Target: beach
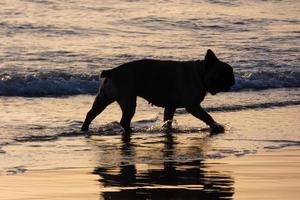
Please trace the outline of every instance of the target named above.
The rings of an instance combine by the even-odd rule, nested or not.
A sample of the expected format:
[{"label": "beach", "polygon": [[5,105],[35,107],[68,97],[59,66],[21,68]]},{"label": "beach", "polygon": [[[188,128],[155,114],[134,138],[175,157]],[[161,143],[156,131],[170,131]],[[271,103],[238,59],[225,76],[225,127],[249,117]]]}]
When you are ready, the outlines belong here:
[{"label": "beach", "polygon": [[[296,199],[299,195],[299,156],[300,152],[298,139],[299,119],[299,106],[287,106],[262,109],[227,112],[213,112],[213,116],[227,124],[227,129],[225,133],[211,136],[202,123],[188,114],[176,114],[177,126],[174,133],[168,134],[156,126],[146,130],[141,124],[153,123],[153,121],[138,120],[134,122],[136,132],[129,138],[123,138],[120,133],[112,133],[111,130],[120,130],[117,124],[105,125],[101,128],[111,129],[107,134],[93,133],[89,137],[79,132],[65,133],[55,137],[34,137],[20,138],[17,143],[2,146],[0,186],[1,194],[0,199],[168,199],[200,199]],[[112,105],[110,112],[115,109]]]},{"label": "beach", "polygon": [[[218,195],[210,191],[206,191],[198,185],[190,186],[184,185],[186,191],[180,191],[177,187],[159,185],[148,187],[146,185],[141,187],[136,186],[126,187],[105,188],[99,182],[99,176],[93,173],[93,168],[64,169],[42,170],[36,170],[12,176],[1,176],[1,182],[0,187],[2,192],[0,198],[4,200],[31,199],[139,199],[149,199],[156,193],[155,199],[182,199],[191,193],[188,199],[197,199],[201,197],[208,199],[283,199],[295,200],[299,198],[300,170],[300,148],[288,148],[270,152],[266,152],[237,158],[235,157],[218,160],[206,160],[204,169],[207,174],[207,182],[214,178],[214,175],[218,174],[220,180],[230,177],[231,185],[228,190],[222,192],[222,188],[218,188]],[[145,171],[150,170],[149,166],[143,166],[138,170]],[[144,187],[144,193],[138,193],[139,189]],[[183,192],[175,196],[172,195]]]},{"label": "beach", "polygon": [[[223,174],[232,177],[232,185],[228,193],[228,199],[283,199],[296,200],[299,196],[299,187],[300,173],[299,169],[300,161],[300,152],[299,148],[288,148],[271,152],[247,156],[240,158],[230,158],[219,160],[209,160],[205,161],[206,165],[206,169],[209,173],[216,174]],[[93,168],[81,168],[79,169],[68,169],[42,170],[32,171],[25,174],[21,174],[14,176],[1,176],[1,191],[2,189],[1,199],[11,200],[12,199],[106,199],[103,194],[110,189],[102,188],[98,181],[99,176],[92,174]],[[130,196],[119,196],[119,199],[125,199],[128,197],[135,199],[135,195]],[[151,197],[151,190],[147,193],[146,191],[144,197]],[[118,194],[119,188],[112,191]],[[200,195],[195,195],[195,200]],[[206,193],[200,190],[198,193]],[[134,190],[132,187],[127,190]],[[215,199],[208,196],[208,199]],[[167,199],[177,199],[175,198],[164,198]],[[143,170],[147,170],[146,166]]]},{"label": "beach", "polygon": [[[299,65],[300,37],[299,0],[237,1],[222,0],[185,1],[167,0],[162,1],[108,0],[76,0],[70,1],[48,0],[1,0],[0,19],[0,200],[26,199],[222,199],[299,199],[300,106],[300,69]],[[212,135],[207,125],[187,112],[184,108],[177,108],[173,123],[173,130],[168,133],[163,127],[163,108],[153,106],[146,100],[138,98],[136,112],[131,124],[134,133],[129,137],[123,137],[120,124],[121,114],[120,106],[114,102],[91,123],[88,133],[82,132],[80,128],[104,80],[100,77],[101,72],[137,60],[146,59],[198,63],[204,60],[209,48],[213,51],[219,60],[232,66],[236,84],[227,92],[222,92],[212,96],[208,91],[201,105],[218,123],[225,127],[225,133]],[[155,86],[155,80],[146,87]],[[192,84],[198,82],[191,79]]]}]

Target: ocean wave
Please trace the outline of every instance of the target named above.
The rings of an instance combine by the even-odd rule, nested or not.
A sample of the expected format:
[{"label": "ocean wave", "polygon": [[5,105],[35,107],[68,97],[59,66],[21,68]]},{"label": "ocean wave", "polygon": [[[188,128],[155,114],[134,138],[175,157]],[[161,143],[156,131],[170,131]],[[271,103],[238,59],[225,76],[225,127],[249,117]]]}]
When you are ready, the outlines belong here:
[{"label": "ocean wave", "polygon": [[[101,83],[98,74],[72,74],[64,72],[51,71],[53,72],[47,72],[17,73],[19,72],[4,73],[0,74],[0,96],[27,96],[31,97],[50,96],[77,95],[80,94],[96,94]],[[288,71],[281,72],[263,71],[258,71],[254,72],[237,73],[236,78],[236,83],[231,90],[235,92],[247,90],[257,90],[277,88],[295,88],[300,87],[300,72]]]},{"label": "ocean wave", "polygon": [[40,73],[6,73],[0,74],[0,96],[28,96],[32,97],[45,96],[58,96],[65,95],[88,94],[93,94],[97,92],[99,87],[100,81],[98,75],[74,74],[70,74],[62,72],[50,72],[44,73],[38,72]]},{"label": "ocean wave", "polygon": [[255,72],[251,72],[241,73],[237,75],[236,76],[236,83],[231,90],[235,91],[251,89],[254,90],[268,89],[275,88],[293,88],[300,87],[300,72],[292,71],[285,71],[281,72],[275,71],[253,71]]}]

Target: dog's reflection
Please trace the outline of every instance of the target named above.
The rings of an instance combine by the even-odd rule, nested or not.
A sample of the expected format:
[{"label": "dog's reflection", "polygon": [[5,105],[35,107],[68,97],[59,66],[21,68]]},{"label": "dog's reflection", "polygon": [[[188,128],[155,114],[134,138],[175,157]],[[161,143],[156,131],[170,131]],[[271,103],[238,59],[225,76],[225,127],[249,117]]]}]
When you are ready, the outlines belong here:
[{"label": "dog's reflection", "polygon": [[[184,162],[177,162],[172,159],[175,152],[176,140],[175,142],[172,134],[166,134],[164,139],[163,158],[162,164],[152,167],[144,168],[140,169],[134,161],[135,153],[135,147],[131,142],[130,136],[124,136],[122,147],[120,152],[121,156],[126,162],[120,161],[119,167],[97,167],[93,172],[101,177],[99,180],[105,189],[101,194],[103,199],[173,199],[232,199],[234,191],[233,184],[233,178],[227,175],[221,174],[217,172],[208,172],[204,163],[200,160],[191,160]],[[127,162],[128,158],[132,158],[132,161]]]}]

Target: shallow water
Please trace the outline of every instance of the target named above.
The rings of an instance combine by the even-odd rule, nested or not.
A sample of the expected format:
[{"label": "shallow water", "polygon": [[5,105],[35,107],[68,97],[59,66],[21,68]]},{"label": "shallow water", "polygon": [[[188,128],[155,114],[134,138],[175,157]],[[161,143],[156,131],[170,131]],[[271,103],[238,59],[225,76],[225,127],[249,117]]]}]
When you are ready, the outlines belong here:
[{"label": "shallow water", "polygon": [[[167,134],[161,127],[161,112],[157,117],[140,120],[134,120],[133,124],[135,132],[129,137],[122,137],[120,126],[116,122],[110,123],[104,122],[113,116],[116,112],[115,118],[119,114],[114,104],[93,125],[90,136],[78,131],[80,124],[71,123],[68,127],[56,128],[51,131],[33,130],[36,132],[30,134],[19,131],[20,135],[13,140],[1,145],[0,160],[0,177],[15,176],[29,181],[28,185],[24,183],[24,191],[20,191],[22,198],[39,197],[50,198],[54,196],[65,194],[65,191],[58,187],[61,180],[63,188],[68,187],[70,190],[68,194],[72,197],[76,192],[73,187],[79,188],[84,187],[82,192],[90,195],[97,193],[100,199],[124,199],[128,198],[145,199],[181,199],[185,197],[192,199],[231,199],[235,191],[235,177],[230,173],[212,170],[208,166],[207,159],[214,159],[217,164],[219,159],[232,156],[238,157],[288,147],[300,147],[299,132],[299,105],[239,110],[222,112],[211,112],[214,117],[226,125],[226,133],[211,136],[203,123],[187,114],[181,113],[176,115],[175,131]],[[30,183],[35,184],[34,182],[52,186],[46,190],[41,186],[43,193],[30,189]],[[20,197],[16,194],[12,195],[13,188],[2,185],[2,189],[7,196]],[[84,176],[87,180],[79,176],[76,180],[76,175],[82,174],[91,173],[93,177]],[[77,184],[85,180],[88,186],[78,186]],[[44,99],[43,106],[49,99]],[[68,176],[69,171],[75,175]],[[56,182],[53,186],[49,180]],[[139,110],[140,113],[150,111]],[[34,178],[36,173],[39,178]],[[53,190],[54,194],[48,192]],[[75,197],[80,199],[80,195]]]},{"label": "shallow water", "polygon": [[[175,117],[173,133],[169,134],[162,128],[163,109],[152,106],[142,99],[138,99],[137,111],[132,123],[134,133],[131,137],[131,146],[138,149],[140,156],[134,155],[134,161],[129,155],[127,162],[134,162],[148,164],[159,163],[166,160],[163,156],[166,141],[172,140],[177,149],[168,159],[178,162],[189,160],[202,160],[208,158],[221,158],[229,156],[240,156],[290,146],[299,146],[299,89],[281,90],[272,90],[256,92],[239,92],[239,101],[233,98],[237,93],[227,93],[215,96],[208,96],[203,104],[216,120],[225,125],[226,133],[209,137],[209,128],[202,122],[189,114],[184,110],[177,110]],[[1,110],[5,111],[0,117],[5,121],[0,127],[1,144],[0,144],[1,168],[4,172],[20,165],[28,169],[51,168],[68,168],[94,165],[95,160],[100,159],[103,166],[116,166],[121,156],[117,152],[121,150],[127,141],[122,138],[122,129],[118,122],[121,116],[121,112],[118,104],[112,104],[93,122],[88,135],[80,131],[83,119],[93,100],[93,96],[73,96],[75,97],[53,98],[1,98]],[[62,161],[69,159],[68,164]],[[86,160],[78,165],[81,159]],[[286,96],[291,97],[286,102]],[[217,97],[219,103],[215,103]]]},{"label": "shallow water", "polygon": [[[171,133],[167,133],[162,127],[162,121],[163,109],[152,106],[142,99],[138,99],[137,111],[132,124],[134,132],[130,138],[122,137],[122,130],[118,122],[121,115],[120,108],[115,104],[108,107],[92,124],[89,135],[79,131],[82,121],[93,100],[93,96],[86,95],[63,97],[26,98],[22,97],[4,97],[0,98],[3,122],[0,127],[0,178],[16,177],[16,181],[25,189],[16,194],[12,184],[1,186],[5,196],[22,199],[27,198],[47,198],[72,196],[77,193],[73,188],[81,188],[82,194],[93,196],[96,192],[98,196],[89,199],[124,199],[128,198],[145,199],[181,199],[185,197],[192,199],[232,199],[235,189],[235,180],[233,174],[216,171],[211,171],[206,163],[207,159],[219,159],[232,156],[238,157],[265,151],[271,151],[288,147],[300,147],[299,122],[299,89],[275,89],[254,92],[250,91],[228,93],[207,97],[203,104],[217,121],[225,125],[226,129],[225,134],[210,135],[206,125],[183,110],[178,110],[175,116],[174,126],[175,130]],[[35,184],[42,184],[41,191],[29,189]],[[21,183],[17,177],[27,179],[27,183]],[[83,171],[94,175],[81,177]],[[82,190],[81,182],[86,185]],[[75,195],[78,200],[82,196]],[[56,184],[51,185],[52,181]]]}]

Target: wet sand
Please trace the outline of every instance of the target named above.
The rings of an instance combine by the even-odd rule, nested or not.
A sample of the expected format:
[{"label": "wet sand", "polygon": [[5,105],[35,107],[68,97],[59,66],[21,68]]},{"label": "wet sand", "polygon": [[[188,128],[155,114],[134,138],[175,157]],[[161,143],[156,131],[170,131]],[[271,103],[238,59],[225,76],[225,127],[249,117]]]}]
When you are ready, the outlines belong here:
[{"label": "wet sand", "polygon": [[[41,170],[35,170],[15,175],[7,176],[0,176],[0,184],[1,192],[0,199],[6,200],[19,199],[129,199],[180,199],[184,198],[193,199],[203,198],[208,199],[293,199],[299,199],[300,193],[300,148],[290,148],[240,157],[232,157],[221,159],[210,159],[203,162],[193,163],[202,165],[202,177],[198,177],[203,182],[197,185],[180,188],[171,185],[167,186],[162,186],[154,183],[152,184],[147,180],[137,176],[138,173],[152,173],[152,178],[156,179],[160,172],[165,172],[161,174],[161,179],[167,178],[166,172],[174,172],[168,177],[174,179],[187,178],[194,173],[195,176],[198,172],[191,163],[189,168],[175,169],[175,171],[157,168],[150,165],[136,165],[134,172],[136,176],[130,176],[132,166],[123,167],[116,173],[112,170],[100,168],[96,169],[88,168]],[[107,182],[99,180],[105,178]],[[190,183],[186,180],[182,180],[182,182]],[[190,175],[185,174],[190,170]],[[118,180],[122,182],[122,188]],[[141,184],[130,184],[139,182]],[[135,177],[137,180],[130,180]],[[119,171],[124,171],[123,175]]]},{"label": "wet sand", "polygon": [[[57,135],[52,137],[33,136],[22,138],[8,145],[3,145],[0,150],[0,200],[25,199],[160,199],[260,199],[299,199],[300,193],[300,154],[299,131],[299,106],[287,106],[262,109],[247,109],[235,112],[213,112],[215,119],[226,124],[226,134],[209,136],[208,132],[201,128],[201,122],[184,113],[176,115],[178,130],[172,134],[166,134],[160,129],[148,129],[159,122],[155,121],[134,121],[135,130],[139,130],[129,138],[123,137],[118,133],[102,135],[98,134],[88,136],[75,132]],[[110,111],[109,117],[115,117]],[[105,125],[104,129],[112,126]],[[117,111],[112,107],[112,111]]]},{"label": "wet sand", "polygon": [[250,155],[239,158],[234,157],[230,158],[221,159],[214,162],[212,161],[208,161],[213,170],[228,174],[234,178],[234,192],[233,199],[270,199],[274,200],[285,199],[293,200],[299,199],[300,193],[299,187],[300,187],[300,148],[289,148],[275,151],[276,152],[267,152]]}]

